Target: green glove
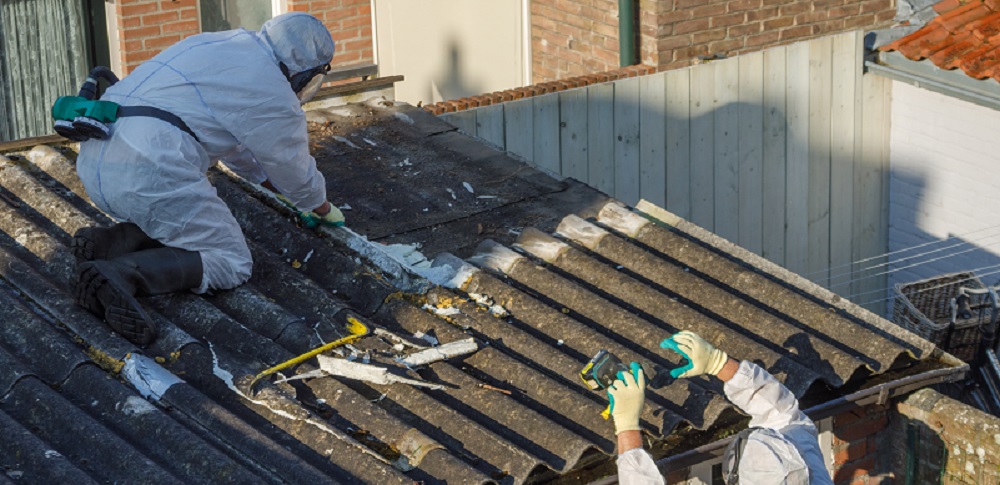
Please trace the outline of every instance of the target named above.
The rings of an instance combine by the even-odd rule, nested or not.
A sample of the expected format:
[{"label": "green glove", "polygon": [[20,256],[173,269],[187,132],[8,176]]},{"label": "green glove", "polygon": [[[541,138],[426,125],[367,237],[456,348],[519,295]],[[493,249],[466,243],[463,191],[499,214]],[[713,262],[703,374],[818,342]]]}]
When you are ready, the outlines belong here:
[{"label": "green glove", "polygon": [[303,211],[299,212],[299,216],[307,228],[315,228],[321,225],[331,227],[340,227],[344,226],[345,220],[344,216],[338,208],[330,203],[330,210],[327,214],[322,216],[312,211]]},{"label": "green glove", "polygon": [[644,395],[646,384],[644,372],[637,362],[632,362],[630,366],[632,371],[628,373],[619,372],[618,377],[608,389],[608,393],[610,401],[611,414],[614,419],[616,430],[616,435],[626,431],[640,429],[639,422],[644,403]]},{"label": "green glove", "polygon": [[682,331],[661,342],[660,347],[665,348],[670,348],[677,351],[689,360],[689,365],[671,371],[672,377],[693,377],[705,374],[717,375],[722,369],[729,358],[727,354],[710,344],[695,333],[687,331]]}]

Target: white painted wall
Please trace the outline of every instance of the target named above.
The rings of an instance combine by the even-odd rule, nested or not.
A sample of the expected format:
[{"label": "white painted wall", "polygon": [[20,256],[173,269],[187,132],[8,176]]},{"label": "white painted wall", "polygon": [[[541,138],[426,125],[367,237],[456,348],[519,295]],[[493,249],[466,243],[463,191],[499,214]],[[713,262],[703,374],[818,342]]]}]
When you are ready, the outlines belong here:
[{"label": "white painted wall", "polygon": [[530,44],[525,44],[526,1],[517,0],[374,0],[374,9],[376,45],[380,76],[403,75],[406,80],[396,84],[396,98],[415,105],[421,101],[425,104],[525,86],[526,62],[529,58]]},{"label": "white painted wall", "polygon": [[[901,82],[894,82],[892,89],[890,148],[890,216],[889,243],[890,252],[926,243],[940,242],[914,251],[891,255],[893,271],[889,283],[905,283],[949,273],[992,266],[977,272],[985,285],[994,285],[1000,278],[1000,226],[1000,200],[1000,112]],[[919,259],[925,261],[949,255],[953,256],[901,270],[917,261],[900,260],[903,256],[945,248]]]}]

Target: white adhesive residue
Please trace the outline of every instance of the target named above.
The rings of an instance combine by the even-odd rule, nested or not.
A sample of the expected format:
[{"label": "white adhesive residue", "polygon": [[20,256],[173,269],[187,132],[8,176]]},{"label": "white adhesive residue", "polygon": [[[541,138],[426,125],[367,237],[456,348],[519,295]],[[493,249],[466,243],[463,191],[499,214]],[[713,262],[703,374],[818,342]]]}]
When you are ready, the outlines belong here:
[{"label": "white adhesive residue", "polygon": [[122,373],[143,397],[158,400],[165,394],[170,387],[183,381],[162,367],[150,358],[137,354],[130,354],[125,360],[125,365]]},{"label": "white adhesive residue", "polygon": [[437,315],[446,316],[459,314],[461,313],[459,309],[454,307],[442,308],[438,308],[428,304],[424,304],[422,308],[431,312]]},{"label": "white adhesive residue", "polygon": [[156,411],[156,407],[149,402],[137,396],[129,396],[123,403],[119,403],[116,407],[117,409],[127,416],[142,415]]},{"label": "white adhesive residue", "polygon": [[352,148],[357,149],[361,148],[346,138],[341,136],[334,136],[333,138],[338,141],[342,143],[346,144]]},{"label": "white adhesive residue", "polygon": [[475,193],[472,185],[468,182],[463,182],[463,185],[466,190],[470,193]]}]

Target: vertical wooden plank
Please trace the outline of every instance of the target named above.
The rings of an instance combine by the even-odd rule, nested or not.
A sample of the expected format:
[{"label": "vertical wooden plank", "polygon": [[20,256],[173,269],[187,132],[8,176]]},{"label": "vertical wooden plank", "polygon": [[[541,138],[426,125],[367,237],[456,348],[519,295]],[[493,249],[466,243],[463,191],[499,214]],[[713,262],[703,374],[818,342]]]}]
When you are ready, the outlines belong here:
[{"label": "vertical wooden plank", "polygon": [[586,88],[569,90],[559,93],[560,133],[560,152],[562,175],[586,182],[588,178],[588,155],[587,151],[588,119],[587,92]]},{"label": "vertical wooden plank", "polygon": [[764,134],[763,130],[764,62],[763,51],[739,56],[739,112],[738,145],[739,179],[739,245],[757,254],[762,254],[763,238],[763,150]]},{"label": "vertical wooden plank", "polygon": [[863,124],[860,138],[861,152],[855,166],[854,176],[855,182],[854,200],[856,231],[852,261],[864,261],[852,268],[857,278],[851,299],[860,304],[879,301],[874,304],[865,305],[867,309],[885,316],[886,303],[877,300],[885,298],[887,291],[882,291],[887,283],[887,275],[872,277],[867,276],[881,272],[884,267],[870,272],[863,269],[883,264],[888,247],[887,223],[888,219],[888,204],[889,102],[890,80],[873,74],[867,74],[862,77],[861,107]]},{"label": "vertical wooden plank", "polygon": [[764,51],[764,112],[763,127],[764,131],[763,152],[763,181],[762,256],[780,265],[785,265],[785,220],[786,168],[786,48],[780,47]]},{"label": "vertical wooden plank", "polygon": [[501,148],[505,148],[504,121],[504,104],[495,104],[478,108],[476,111],[477,136]]},{"label": "vertical wooden plank", "polygon": [[854,169],[856,149],[860,146],[861,111],[859,85],[862,73],[862,48],[860,31],[854,31],[835,36],[832,40],[832,103],[830,116],[831,130],[830,183],[830,289],[843,296],[852,294],[851,271],[854,219]]},{"label": "vertical wooden plank", "polygon": [[667,71],[665,80],[666,128],[666,143],[667,209],[680,217],[690,220],[691,215],[690,170],[690,116],[691,94],[690,77],[691,69]]},{"label": "vertical wooden plank", "polygon": [[451,124],[457,127],[461,132],[475,137],[477,133],[476,126],[476,115],[475,110],[465,110],[449,113],[442,117]]},{"label": "vertical wooden plank", "polygon": [[738,104],[739,84],[739,58],[732,58],[712,63],[716,64],[715,81],[714,125],[715,133],[715,201],[714,205],[715,221],[714,231],[720,236],[732,242],[738,242],[739,236],[739,108]]},{"label": "vertical wooden plank", "polygon": [[715,78],[715,63],[709,63],[693,67],[691,71],[690,124],[690,160],[691,222],[711,231],[715,229],[714,222],[714,185],[714,158],[715,154],[714,141],[715,132],[713,115]]},{"label": "vertical wooden plank", "polygon": [[534,135],[533,162],[538,167],[556,174],[561,174],[559,147],[560,140],[559,117],[559,97],[557,93],[533,97],[533,125]]},{"label": "vertical wooden plank", "polygon": [[808,243],[809,159],[809,42],[800,42],[786,47],[786,114],[786,226],[785,265],[789,270],[801,274],[806,273],[808,266]]},{"label": "vertical wooden plank", "polygon": [[661,207],[666,206],[666,154],[665,125],[666,121],[665,108],[665,72],[640,77],[640,118],[639,122],[640,132],[640,177],[639,181],[640,197]]},{"label": "vertical wooden plank", "polygon": [[629,78],[615,81],[614,114],[615,154],[615,190],[614,197],[632,206],[638,202],[640,193],[639,180],[639,113],[640,109],[639,86],[639,78]]},{"label": "vertical wooden plank", "polygon": [[810,87],[809,102],[809,180],[808,227],[809,257],[807,273],[812,280],[823,286],[828,286],[828,274],[830,251],[830,187],[831,123],[830,119],[832,100],[832,38],[826,37],[810,41],[809,64]]},{"label": "vertical wooden plank", "polygon": [[588,134],[587,138],[588,148],[588,184],[609,195],[613,195],[615,175],[614,156],[614,91],[615,85],[611,83],[605,83],[587,87],[588,109]]},{"label": "vertical wooden plank", "polygon": [[534,137],[533,122],[533,98],[526,98],[506,103],[504,108],[505,144],[507,151],[520,156],[529,161],[533,160]]}]

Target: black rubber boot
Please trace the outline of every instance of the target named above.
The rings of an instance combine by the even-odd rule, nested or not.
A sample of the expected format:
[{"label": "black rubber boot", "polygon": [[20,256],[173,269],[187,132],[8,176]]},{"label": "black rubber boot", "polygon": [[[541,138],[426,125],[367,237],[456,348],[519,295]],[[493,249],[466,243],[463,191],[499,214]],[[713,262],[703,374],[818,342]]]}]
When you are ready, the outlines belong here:
[{"label": "black rubber boot", "polygon": [[104,318],[112,329],[133,343],[143,345],[151,343],[157,336],[156,325],[138,302],[135,296],[148,296],[186,290],[200,286],[203,269],[199,253],[170,247],[164,247],[125,254],[111,260],[97,260],[83,263],[78,266],[78,278],[74,293],[79,304],[93,313]]},{"label": "black rubber boot", "polygon": [[161,243],[148,236],[136,225],[132,223],[120,223],[110,227],[87,227],[79,229],[75,234],[71,246],[74,256],[80,261],[107,260],[126,254],[138,251],[163,247]]}]

